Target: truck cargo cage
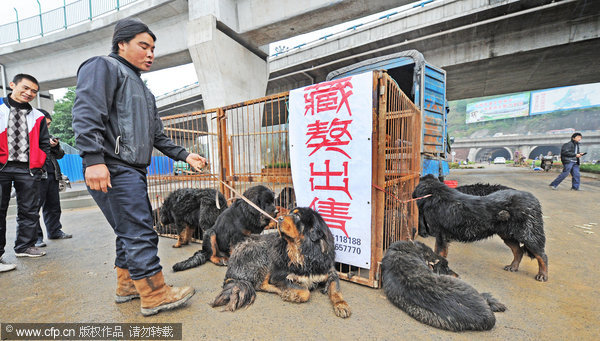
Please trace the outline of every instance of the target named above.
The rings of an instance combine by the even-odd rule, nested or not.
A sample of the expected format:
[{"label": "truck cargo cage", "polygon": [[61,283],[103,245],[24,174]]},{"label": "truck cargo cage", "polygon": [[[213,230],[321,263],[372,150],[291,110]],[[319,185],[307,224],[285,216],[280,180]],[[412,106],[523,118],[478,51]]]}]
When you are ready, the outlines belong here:
[{"label": "truck cargo cage", "polygon": [[[159,211],[163,200],[171,192],[180,188],[214,188],[220,190],[230,202],[235,196],[219,179],[241,193],[252,186],[262,184],[274,191],[276,197],[285,187],[293,187],[291,173],[288,134],[288,106],[289,92],[282,93],[228,106],[194,113],[162,117],[165,133],[177,143],[206,157],[211,165],[201,173],[194,172],[180,162],[173,162],[156,150],[149,171],[149,194],[153,208]],[[336,262],[336,269],[342,279],[373,287],[380,287],[379,265],[385,251],[393,241],[411,239],[418,226],[417,207],[411,196],[419,178],[420,168],[421,119],[419,110],[384,71],[374,71],[373,99],[372,177],[371,268],[365,269]],[[160,227],[159,234],[171,236],[178,233],[171,227]]]}]

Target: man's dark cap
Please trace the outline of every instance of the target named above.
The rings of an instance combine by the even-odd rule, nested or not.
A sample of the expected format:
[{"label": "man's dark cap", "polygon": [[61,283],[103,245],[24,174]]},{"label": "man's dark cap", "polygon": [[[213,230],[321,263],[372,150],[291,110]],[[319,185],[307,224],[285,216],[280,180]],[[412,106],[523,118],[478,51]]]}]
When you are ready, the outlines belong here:
[{"label": "man's dark cap", "polygon": [[143,33],[148,33],[156,42],[156,37],[153,32],[149,29],[147,25],[143,23],[140,19],[134,18],[125,18],[118,21],[115,26],[112,41],[112,52],[117,53],[119,50],[118,43],[123,41],[128,42],[132,39],[138,34]]}]

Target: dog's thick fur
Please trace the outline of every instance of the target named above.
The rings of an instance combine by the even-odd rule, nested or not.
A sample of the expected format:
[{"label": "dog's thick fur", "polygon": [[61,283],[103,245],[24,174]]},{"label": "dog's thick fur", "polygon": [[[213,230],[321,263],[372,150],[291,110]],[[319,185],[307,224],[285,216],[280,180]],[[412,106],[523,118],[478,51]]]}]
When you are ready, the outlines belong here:
[{"label": "dog's thick fur", "polygon": [[[214,189],[183,188],[175,190],[165,200],[160,209],[160,214],[161,230],[168,226],[173,226],[177,229],[178,238],[177,242],[172,246],[176,248],[189,244],[194,235],[201,239],[204,231],[212,227],[218,217],[227,207],[227,202],[225,198],[221,193]],[[218,194],[219,207],[217,207],[216,200]]]},{"label": "dog's thick fur", "polygon": [[[172,269],[175,271],[180,271],[199,266],[203,264],[208,260],[218,265],[226,265],[228,259],[231,251],[235,245],[247,238],[251,234],[260,234],[271,221],[242,199],[238,199],[219,216],[211,228],[205,231],[201,250],[196,252],[193,256],[186,260],[175,264]],[[270,215],[274,217],[276,213],[274,193],[265,186],[260,185],[249,188],[242,194],[248,199]]]},{"label": "dog's thick fur", "polygon": [[473,195],[478,196],[485,196],[498,191],[501,190],[514,189],[509,187],[498,184],[492,184],[474,183],[476,184],[464,185],[456,187],[456,191],[457,190],[465,194]]},{"label": "dog's thick fur", "polygon": [[424,237],[431,235],[436,237],[435,252],[443,256],[447,256],[448,241],[471,242],[487,238],[496,234],[500,236],[513,253],[514,259],[510,265],[505,266],[505,270],[513,272],[517,271],[524,252],[538,261],[539,271],[535,278],[539,281],[548,281],[548,261],[545,252],[545,238],[541,206],[538,200],[531,193],[515,190],[502,190],[494,192],[486,196],[473,196],[462,193],[445,185],[429,174],[421,178],[413,194],[413,198],[422,198],[416,201],[419,209],[419,235]]},{"label": "dog's thick fur", "polygon": [[334,238],[321,216],[310,208],[294,208],[289,215],[279,218],[279,234],[275,233],[251,237],[236,246],[231,256],[225,278],[222,292],[217,296],[212,304],[213,307],[224,306],[224,310],[233,311],[253,303],[256,296],[256,290],[264,291],[278,294],[285,301],[301,303],[309,300],[311,290],[321,286],[323,293],[328,293],[336,315],[343,318],[350,317],[351,311],[340,291],[338,275],[334,268],[335,254]]},{"label": "dog's thick fur", "polygon": [[454,275],[445,258],[435,254],[432,249],[420,242],[400,241],[391,245],[382,260],[383,282],[383,288],[388,300],[412,317],[421,322],[434,327],[455,332],[469,330],[479,331],[492,329],[495,324],[494,312],[506,311],[506,307],[487,293],[481,294],[464,281],[449,275]]}]

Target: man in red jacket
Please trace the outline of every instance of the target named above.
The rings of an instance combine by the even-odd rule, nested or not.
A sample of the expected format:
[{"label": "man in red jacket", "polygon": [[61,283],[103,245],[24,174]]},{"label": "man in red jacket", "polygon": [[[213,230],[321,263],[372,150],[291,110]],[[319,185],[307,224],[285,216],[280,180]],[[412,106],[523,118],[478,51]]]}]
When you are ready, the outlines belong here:
[{"label": "man in red jacket", "polygon": [[[0,99],[0,187],[3,192],[10,192],[13,183],[16,190],[18,210],[17,217],[17,235],[14,248],[16,257],[43,257],[46,253],[34,246],[37,239],[37,223],[39,219],[39,185],[46,156],[50,149],[49,136],[44,115],[29,104],[37,95],[39,84],[35,78],[26,74],[17,74],[9,85],[13,91],[5,98]],[[6,241],[6,210],[2,209],[0,213],[0,258],[3,254]]]}]

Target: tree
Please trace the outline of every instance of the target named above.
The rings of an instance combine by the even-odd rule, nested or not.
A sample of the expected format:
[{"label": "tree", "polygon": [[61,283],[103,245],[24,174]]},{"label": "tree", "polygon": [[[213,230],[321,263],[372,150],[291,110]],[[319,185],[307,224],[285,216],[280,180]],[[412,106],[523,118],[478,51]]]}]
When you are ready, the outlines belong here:
[{"label": "tree", "polygon": [[61,141],[75,147],[75,142],[74,133],[72,127],[72,110],[75,97],[75,87],[69,87],[67,92],[63,98],[55,102],[54,111],[54,115],[52,115],[52,124],[50,128],[50,134],[60,139]]}]

